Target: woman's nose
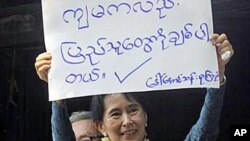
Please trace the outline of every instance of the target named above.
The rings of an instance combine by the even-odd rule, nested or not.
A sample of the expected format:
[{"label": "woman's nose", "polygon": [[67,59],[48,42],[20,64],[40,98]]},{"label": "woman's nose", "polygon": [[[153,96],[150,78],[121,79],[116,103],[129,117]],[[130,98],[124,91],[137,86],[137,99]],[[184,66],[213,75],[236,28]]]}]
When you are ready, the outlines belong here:
[{"label": "woman's nose", "polygon": [[123,117],[123,126],[126,127],[131,126],[133,123],[132,119],[131,121],[131,116],[127,114],[124,114]]}]

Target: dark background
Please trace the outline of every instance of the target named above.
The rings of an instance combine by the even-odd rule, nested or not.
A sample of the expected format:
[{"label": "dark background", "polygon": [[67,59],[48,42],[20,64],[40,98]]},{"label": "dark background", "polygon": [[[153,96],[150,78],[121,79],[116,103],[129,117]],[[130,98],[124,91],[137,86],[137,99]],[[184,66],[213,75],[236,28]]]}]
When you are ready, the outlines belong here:
[{"label": "dark background", "polygon": [[[36,56],[45,51],[43,36],[42,18],[40,0],[1,0],[0,3],[0,95],[0,141],[47,141],[51,140],[50,116],[51,116],[51,103],[48,102],[47,88],[47,84],[39,80],[34,69],[34,64]],[[234,46],[235,54],[227,68],[226,77],[227,75],[227,87],[221,116],[219,141],[229,141],[230,126],[234,124],[250,124],[250,71],[249,67],[250,23],[250,0],[212,0],[213,13],[214,19],[214,29],[216,33],[226,33],[229,39]],[[149,118],[149,133],[151,141],[168,140],[172,141],[177,140],[183,140],[185,136],[198,118],[204,99],[205,89],[186,89],[184,90],[176,90],[153,92],[150,93],[151,99],[150,108],[148,112]],[[72,99],[67,101],[70,112],[79,109],[88,109],[89,102],[91,97]]]}]

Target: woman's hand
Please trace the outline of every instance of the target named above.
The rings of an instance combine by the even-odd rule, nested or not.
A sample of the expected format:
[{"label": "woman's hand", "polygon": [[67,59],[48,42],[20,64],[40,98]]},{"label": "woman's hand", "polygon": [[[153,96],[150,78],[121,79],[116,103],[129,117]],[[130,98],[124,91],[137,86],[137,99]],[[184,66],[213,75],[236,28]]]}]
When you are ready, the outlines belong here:
[{"label": "woman's hand", "polygon": [[[225,71],[225,67],[226,65],[230,60],[234,53],[233,47],[232,46],[226,35],[227,34],[220,34],[222,35],[217,34],[213,34],[211,38],[212,44],[216,46],[217,56],[218,60],[219,72],[220,81],[222,84],[223,80],[223,79]],[[226,55],[223,53],[226,53],[227,52],[228,57],[222,58],[223,54]]]},{"label": "woman's hand", "polygon": [[51,61],[52,57],[50,53],[46,52],[45,52],[43,53],[42,53],[39,55],[38,56],[36,59],[35,66],[37,74],[41,80],[45,80],[43,81],[48,82],[48,72],[51,67]]},{"label": "woman's hand", "polygon": [[[35,66],[37,74],[41,80],[45,80],[43,81],[48,82],[48,72],[51,67],[51,63],[52,55],[50,53],[46,52],[44,52],[37,56],[35,64]],[[57,105],[62,106],[64,102],[63,100],[57,100],[55,101]]]}]

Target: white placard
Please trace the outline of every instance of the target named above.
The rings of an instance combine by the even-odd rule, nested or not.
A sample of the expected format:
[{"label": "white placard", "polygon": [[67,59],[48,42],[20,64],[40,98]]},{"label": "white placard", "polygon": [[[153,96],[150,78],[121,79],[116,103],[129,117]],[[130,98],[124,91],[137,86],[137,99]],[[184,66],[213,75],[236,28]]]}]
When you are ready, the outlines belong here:
[{"label": "white placard", "polygon": [[212,46],[209,38],[213,32],[211,1],[207,0],[111,0],[42,0],[43,17],[45,41],[47,51],[52,52],[52,67],[49,74],[49,100],[55,100],[83,96],[100,94],[126,92],[189,88],[212,87],[219,88],[218,69],[215,48]]}]

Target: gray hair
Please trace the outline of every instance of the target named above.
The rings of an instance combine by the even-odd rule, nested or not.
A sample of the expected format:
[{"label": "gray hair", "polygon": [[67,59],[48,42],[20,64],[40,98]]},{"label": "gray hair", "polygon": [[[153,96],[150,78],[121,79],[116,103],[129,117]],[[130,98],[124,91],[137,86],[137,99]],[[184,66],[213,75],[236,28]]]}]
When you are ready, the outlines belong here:
[{"label": "gray hair", "polygon": [[71,123],[82,120],[92,119],[92,113],[89,111],[81,111],[77,112],[73,112],[70,117],[71,118],[69,118]]}]

